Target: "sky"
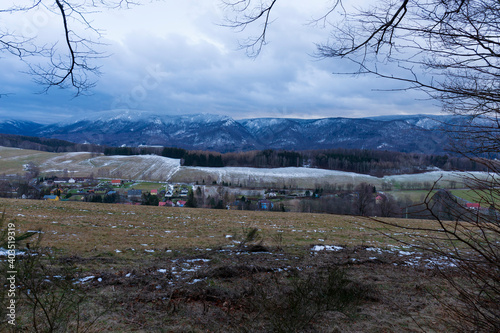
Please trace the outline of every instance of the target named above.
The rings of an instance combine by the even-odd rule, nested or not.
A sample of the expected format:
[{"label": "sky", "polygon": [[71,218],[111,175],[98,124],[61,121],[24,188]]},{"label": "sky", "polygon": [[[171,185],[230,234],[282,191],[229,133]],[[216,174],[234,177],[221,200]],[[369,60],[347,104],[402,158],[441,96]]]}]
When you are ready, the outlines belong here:
[{"label": "sky", "polygon": [[[307,24],[313,18],[318,18],[328,9],[326,1],[308,2],[301,0],[290,0],[278,2],[272,15],[273,22],[269,28],[267,38],[268,43],[257,58],[250,58],[239,46],[245,39],[257,34],[261,25],[257,24],[241,32],[222,25],[226,14],[220,0],[152,1],[129,9],[105,9],[85,16],[92,22],[92,26],[102,32],[101,44],[93,47],[107,56],[92,63],[100,67],[101,74],[89,94],[75,97],[75,90],[52,88],[42,94],[43,87],[33,82],[25,64],[15,57],[0,52],[0,101],[0,120],[16,118],[45,123],[63,121],[70,117],[83,117],[87,114],[117,109],[150,111],[161,114],[186,114],[207,113],[231,116],[235,119],[266,117],[312,118],[339,117],[366,117],[401,114],[437,114],[440,108],[414,91],[384,91],[400,87],[396,83],[371,76],[356,76],[333,74],[354,70],[351,63],[337,59],[319,59],[315,56],[316,44],[325,42],[329,36],[329,27]],[[35,38],[38,43],[63,43],[60,18],[44,10],[7,15],[2,13],[0,32],[8,29]],[[41,59],[25,59],[34,65]],[[88,31],[79,31],[85,36],[94,36]]]}]

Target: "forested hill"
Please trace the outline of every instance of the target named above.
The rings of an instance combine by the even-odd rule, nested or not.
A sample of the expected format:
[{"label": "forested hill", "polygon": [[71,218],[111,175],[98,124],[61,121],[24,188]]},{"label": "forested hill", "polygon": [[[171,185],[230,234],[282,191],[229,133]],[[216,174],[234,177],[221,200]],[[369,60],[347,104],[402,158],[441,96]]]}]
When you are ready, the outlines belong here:
[{"label": "forested hill", "polygon": [[457,171],[487,171],[484,165],[466,158],[443,155],[410,154],[390,151],[347,149],[314,150],[298,151],[270,150],[224,153],[201,151],[189,151],[178,148],[144,148],[122,147],[116,148],[108,147],[104,150],[106,155],[129,155],[152,154],[173,158],[180,158],[183,166],[212,167],[245,167],[268,168],[299,167],[307,167],[352,172],[377,176],[420,173],[432,170]]},{"label": "forested hill", "polygon": [[25,149],[36,150],[48,152],[54,152],[58,153],[63,152],[95,152],[100,153],[104,152],[104,147],[97,145],[73,143],[63,140],[37,137],[11,134],[4,134],[0,133],[0,146]]}]

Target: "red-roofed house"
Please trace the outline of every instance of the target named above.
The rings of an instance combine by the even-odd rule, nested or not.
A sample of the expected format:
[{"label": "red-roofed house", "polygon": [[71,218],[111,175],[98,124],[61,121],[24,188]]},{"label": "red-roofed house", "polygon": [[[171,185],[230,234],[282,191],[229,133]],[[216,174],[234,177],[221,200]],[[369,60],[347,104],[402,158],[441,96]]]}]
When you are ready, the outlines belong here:
[{"label": "red-roofed house", "polygon": [[123,180],[111,180],[111,184],[115,186],[119,186],[123,184]]},{"label": "red-roofed house", "polygon": [[184,207],[186,203],[186,201],[180,200],[178,201],[177,201],[176,205],[179,207]]},{"label": "red-roofed house", "polygon": [[466,206],[468,209],[477,210],[481,208],[479,203],[467,203]]},{"label": "red-roofed house", "polygon": [[153,190],[152,189],[150,193],[152,194],[150,195],[157,195],[158,194],[158,190],[154,189]]}]

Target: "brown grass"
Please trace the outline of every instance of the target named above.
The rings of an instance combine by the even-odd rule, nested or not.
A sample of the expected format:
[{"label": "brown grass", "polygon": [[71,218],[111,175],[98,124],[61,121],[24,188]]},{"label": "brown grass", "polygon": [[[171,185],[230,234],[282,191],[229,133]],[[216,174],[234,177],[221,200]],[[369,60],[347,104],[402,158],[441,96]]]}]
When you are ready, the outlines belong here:
[{"label": "brown grass", "polygon": [[[295,285],[303,285],[304,281],[317,281],[322,272],[334,268],[345,269],[349,280],[348,288],[360,288],[363,292],[362,301],[349,311],[323,311],[310,321],[297,323],[303,332],[441,332],[450,329],[440,320],[443,315],[440,304],[425,290],[432,289],[434,297],[443,298],[450,296],[440,288],[440,280],[429,267],[411,265],[406,262],[411,256],[402,256],[393,251],[373,251],[368,248],[389,249],[403,245],[390,238],[384,237],[378,231],[383,231],[412,242],[413,231],[394,231],[367,219],[356,217],[298,213],[236,211],[60,202],[0,199],[0,205],[5,208],[9,218],[14,218],[18,231],[39,230],[43,231],[42,245],[54,249],[60,263],[77,269],[78,277],[96,277],[81,285],[91,300],[82,310],[82,316],[88,311],[108,309],[92,327],[91,332],[269,332],[278,330],[281,318],[287,318],[290,305],[286,302]],[[268,252],[254,253],[239,250],[236,241],[241,240],[256,227]],[[316,244],[344,246],[344,250],[313,252],[309,248]],[[429,226],[430,220],[388,220],[406,226]],[[30,309],[19,305],[20,326],[29,327],[29,322],[24,321]],[[431,255],[415,254],[422,263]],[[309,306],[310,301],[304,300],[302,306]]]},{"label": "brown grass", "polygon": [[[141,252],[146,249],[161,251],[166,249],[175,250],[190,248],[213,248],[233,244],[241,238],[248,228],[257,228],[265,243],[273,245],[280,236],[281,246],[289,248],[301,248],[308,245],[321,244],[348,246],[362,245],[385,248],[402,244],[381,235],[380,231],[386,231],[410,242],[410,237],[420,234],[412,231],[390,231],[384,226],[364,218],[321,214],[196,209],[86,203],[0,199],[0,206],[4,207],[9,217],[14,218],[19,232],[31,230],[41,230],[43,234],[43,245],[61,250],[68,254],[77,254],[81,256],[95,255],[102,252],[124,251],[133,249]],[[422,227],[428,226],[431,222],[423,220],[408,220],[388,219],[388,221],[402,225]]]}]

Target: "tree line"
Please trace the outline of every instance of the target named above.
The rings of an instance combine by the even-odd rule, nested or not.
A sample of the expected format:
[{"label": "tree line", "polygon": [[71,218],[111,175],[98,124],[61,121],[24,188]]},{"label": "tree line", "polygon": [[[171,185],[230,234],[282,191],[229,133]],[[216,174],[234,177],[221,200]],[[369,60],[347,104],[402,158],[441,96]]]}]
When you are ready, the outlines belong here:
[{"label": "tree line", "polygon": [[298,151],[272,150],[221,153],[202,151],[190,151],[179,148],[167,147],[107,147],[103,149],[105,155],[144,155],[153,154],[166,157],[181,159],[181,165],[188,166],[217,167],[245,167],[268,168],[297,167],[309,167],[358,173],[381,177],[385,175],[422,173],[436,168],[447,171],[489,171],[484,162],[459,156],[443,155],[431,155],[390,151],[351,149],[340,148],[332,149]]},{"label": "tree line", "polygon": [[226,153],[221,156],[224,166],[275,168],[280,167],[308,167],[351,172],[376,176],[399,174],[421,173],[436,168],[448,171],[456,170],[467,171],[488,171],[483,163],[459,156],[439,155],[430,155],[389,151],[350,149],[339,148],[337,149],[297,151],[278,151],[270,150]]},{"label": "tree line", "polygon": [[44,138],[27,136],[10,134],[0,134],[0,146],[34,150],[59,153],[66,152],[91,152],[102,153],[104,148],[101,146],[89,144],[82,144],[69,142],[64,140]]}]

